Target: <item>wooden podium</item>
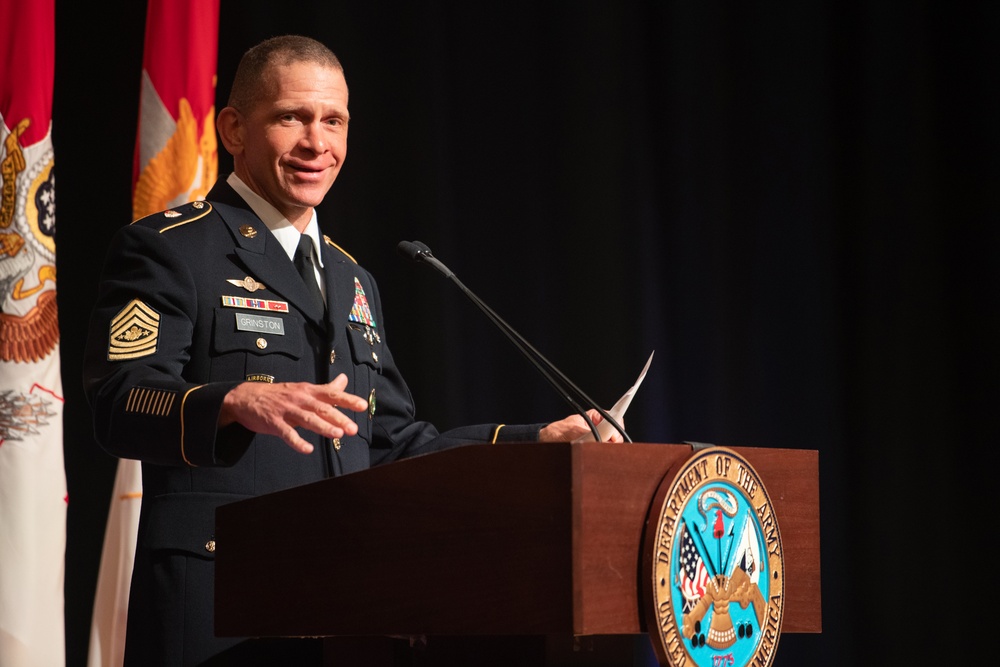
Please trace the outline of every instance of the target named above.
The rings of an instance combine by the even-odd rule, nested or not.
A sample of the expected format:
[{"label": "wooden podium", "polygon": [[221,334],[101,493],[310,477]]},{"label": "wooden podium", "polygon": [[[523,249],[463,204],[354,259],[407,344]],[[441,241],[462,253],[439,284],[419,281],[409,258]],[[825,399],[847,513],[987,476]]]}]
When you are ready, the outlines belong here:
[{"label": "wooden podium", "polygon": [[[222,636],[293,637],[562,637],[573,638],[644,635],[643,593],[639,584],[645,526],[652,499],[667,470],[691,456],[691,445],[589,443],[471,445],[415,458],[220,507],[216,516],[215,634]],[[819,633],[821,627],[818,451],[737,447],[765,483],[777,516],[785,557],[785,604],[782,632]]]}]

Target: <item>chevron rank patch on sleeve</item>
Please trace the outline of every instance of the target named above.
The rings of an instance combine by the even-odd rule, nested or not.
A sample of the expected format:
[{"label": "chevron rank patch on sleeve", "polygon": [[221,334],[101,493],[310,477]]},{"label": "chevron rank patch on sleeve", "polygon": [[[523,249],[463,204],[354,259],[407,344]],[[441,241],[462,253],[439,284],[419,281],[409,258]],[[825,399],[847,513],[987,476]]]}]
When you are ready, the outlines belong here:
[{"label": "chevron rank patch on sleeve", "polygon": [[112,361],[134,359],[156,353],[159,330],[160,314],[140,300],[134,299],[111,320],[110,330],[108,359]]}]

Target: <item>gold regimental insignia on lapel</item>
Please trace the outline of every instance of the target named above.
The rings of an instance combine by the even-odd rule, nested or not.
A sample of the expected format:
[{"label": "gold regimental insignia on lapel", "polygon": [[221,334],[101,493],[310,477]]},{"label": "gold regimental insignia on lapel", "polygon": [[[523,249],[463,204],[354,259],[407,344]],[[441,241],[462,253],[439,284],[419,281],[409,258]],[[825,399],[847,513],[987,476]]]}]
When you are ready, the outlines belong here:
[{"label": "gold regimental insignia on lapel", "polygon": [[[204,218],[213,208],[205,201],[196,201],[180,206],[176,209],[167,209],[136,220],[133,224],[141,220],[150,221],[159,226],[159,232],[163,233]],[[156,206],[159,202],[154,202],[155,196],[150,195],[148,187],[141,195],[137,189],[136,201],[138,209],[148,209]]]},{"label": "gold regimental insignia on lapel", "polygon": [[157,347],[160,319],[160,314],[139,299],[134,299],[112,319],[110,327],[108,359],[112,361],[132,359],[155,354]]}]

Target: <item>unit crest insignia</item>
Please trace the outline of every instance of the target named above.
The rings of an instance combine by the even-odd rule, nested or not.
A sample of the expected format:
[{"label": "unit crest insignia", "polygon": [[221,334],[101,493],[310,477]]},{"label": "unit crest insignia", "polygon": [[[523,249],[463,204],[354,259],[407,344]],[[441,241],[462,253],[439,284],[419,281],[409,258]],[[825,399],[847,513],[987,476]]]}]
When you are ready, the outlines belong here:
[{"label": "unit crest insignia", "polygon": [[743,457],[728,448],[710,447],[696,452],[677,469],[672,469],[662,481],[650,509],[643,553],[643,568],[646,621],[654,648],[661,664],[677,667],[694,664],[700,667],[766,667],[772,664],[780,634],[784,605],[784,558],[778,525],[770,499],[757,473]]}]

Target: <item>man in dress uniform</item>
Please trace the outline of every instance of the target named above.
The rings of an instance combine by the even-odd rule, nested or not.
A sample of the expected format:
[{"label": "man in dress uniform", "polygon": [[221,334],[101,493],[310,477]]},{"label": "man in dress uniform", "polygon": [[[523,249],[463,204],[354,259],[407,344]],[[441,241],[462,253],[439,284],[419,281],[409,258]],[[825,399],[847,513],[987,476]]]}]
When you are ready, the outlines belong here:
[{"label": "man in dress uniform", "polygon": [[384,314],[374,278],[320,231],[315,210],[333,184],[346,158],[349,120],[347,83],[340,62],[327,47],[309,38],[282,35],[250,48],[240,61],[227,106],[218,113],[216,130],[234,161],[234,172],[216,183],[206,199],[149,216],[119,230],[111,243],[89,331],[84,376],[99,444],[113,456],[142,460],[143,498],[129,607],[125,660],[127,665],[272,664],[319,664],[322,652],[317,640],[249,640],[213,636],[214,519],[216,506],[460,444],[503,441],[568,441],[591,432],[580,415],[543,425],[476,425],[443,432],[415,418],[412,398],[388,348]]}]

